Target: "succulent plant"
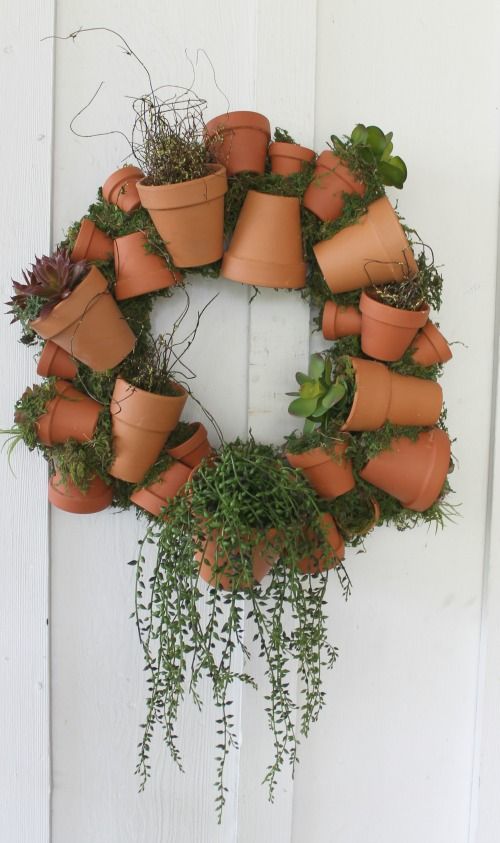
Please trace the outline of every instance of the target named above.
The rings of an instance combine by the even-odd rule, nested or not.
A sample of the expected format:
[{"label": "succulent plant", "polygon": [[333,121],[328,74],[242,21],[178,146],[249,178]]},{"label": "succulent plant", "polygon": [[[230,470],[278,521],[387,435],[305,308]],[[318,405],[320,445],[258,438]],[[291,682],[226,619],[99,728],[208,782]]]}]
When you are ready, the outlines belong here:
[{"label": "succulent plant", "polygon": [[325,358],[320,354],[311,355],[307,374],[300,372],[296,372],[296,379],[299,385],[299,392],[286,393],[297,397],[290,403],[288,410],[290,414],[305,418],[304,433],[310,433],[322,422],[327,423],[329,411],[347,395],[347,386],[341,375],[332,382],[332,362],[329,358]]},{"label": "succulent plant", "polygon": [[403,160],[398,156],[393,156],[392,132],[385,134],[378,126],[366,126],[360,123],[356,125],[350,136],[344,141],[334,134],[331,138],[332,144],[336,152],[341,154],[350,149],[356,152],[358,160],[361,159],[360,164],[365,165],[374,169],[383,185],[402,188],[407,176],[407,169]]},{"label": "succulent plant", "polygon": [[[65,249],[58,249],[50,256],[36,257],[31,269],[23,271],[24,283],[13,281],[13,286],[15,293],[7,303],[13,316],[12,323],[22,318],[22,312],[29,308],[31,319],[47,316],[55,305],[67,298],[79,283],[83,280],[89,269],[89,265],[86,261],[71,262],[69,254]],[[31,302],[35,307],[29,307]]]}]

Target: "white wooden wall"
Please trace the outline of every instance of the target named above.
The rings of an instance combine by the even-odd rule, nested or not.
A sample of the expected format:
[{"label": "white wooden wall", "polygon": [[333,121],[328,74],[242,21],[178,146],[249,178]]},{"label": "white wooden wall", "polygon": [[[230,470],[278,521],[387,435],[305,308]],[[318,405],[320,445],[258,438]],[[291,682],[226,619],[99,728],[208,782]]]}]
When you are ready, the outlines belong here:
[{"label": "white wooden wall", "polygon": [[[217,828],[213,808],[213,712],[208,705],[202,717],[187,707],[180,728],[187,773],[181,776],[159,749],[153,780],[141,796],[133,772],[145,692],[140,654],[131,620],[133,572],[127,565],[141,530],[133,514],[101,514],[82,519],[53,510],[47,523],[44,464],[20,450],[14,457],[15,480],[1,462],[2,504],[0,512],[3,544],[0,634],[0,837],[11,843],[255,843],[301,843],[305,839],[320,843],[497,843],[500,820],[500,568],[495,552],[500,539],[499,458],[493,459],[498,349],[495,310],[499,159],[497,47],[500,27],[494,0],[476,3],[348,0],[227,0],[135,3],[62,0],[54,4],[33,0],[27,8],[1,3],[0,89],[4,120],[1,143],[7,213],[0,228],[3,300],[7,299],[9,282],[34,255],[48,249],[52,206],[52,243],[86,209],[97,187],[128,151],[118,137],[78,140],[67,129],[70,119],[104,79],[102,93],[78,125],[85,132],[128,128],[127,94],[141,94],[145,80],[111,34],[97,33],[55,45],[55,72],[52,80],[53,43],[38,40],[54,32],[62,36],[81,26],[109,26],[124,34],[152,71],[156,82],[188,83],[191,71],[183,53],[205,48],[232,107],[261,110],[303,142],[320,148],[332,132],[345,133],[359,120],[391,128],[411,174],[398,206],[445,266],[446,296],[440,322],[447,337],[460,341],[443,382],[459,467],[453,480],[463,518],[441,534],[379,530],[367,541],[367,552],[347,559],[355,591],[346,606],[332,581],[330,597],[331,633],[342,655],[327,681],[328,705],[303,751],[294,783],[285,774],[274,806],[269,806],[260,783],[271,747],[258,695],[245,692],[234,701],[240,712],[241,752],[230,765],[231,793],[223,824]],[[206,315],[190,360],[198,374],[196,393],[218,417],[227,438],[244,435],[249,425],[259,439],[277,442],[290,426],[284,395],[309,352],[309,313],[296,295],[264,292],[248,307],[249,290],[230,282],[196,279],[191,288],[194,306],[201,306],[217,291],[219,296]],[[1,426],[9,426],[12,402],[34,378],[34,366],[5,319],[1,333],[5,382]],[[225,111],[226,103],[214,86],[210,66],[200,57],[196,87],[210,102],[209,116]],[[155,330],[167,330],[181,303],[178,295],[155,312]],[[47,616],[50,620],[50,708],[47,675]],[[51,737],[52,777],[49,773],[49,732]]]}]

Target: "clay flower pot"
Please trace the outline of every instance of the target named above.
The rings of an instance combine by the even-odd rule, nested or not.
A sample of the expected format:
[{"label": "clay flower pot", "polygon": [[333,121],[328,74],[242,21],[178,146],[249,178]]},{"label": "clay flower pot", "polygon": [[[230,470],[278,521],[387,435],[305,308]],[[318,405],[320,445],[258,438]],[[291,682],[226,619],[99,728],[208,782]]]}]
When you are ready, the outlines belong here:
[{"label": "clay flower pot", "polygon": [[227,191],[227,180],[225,168],[218,165],[208,165],[209,174],[201,178],[179,183],[156,186],[145,184],[146,180],[138,181],[138,189],[142,204],[148,211],[153,222],[176,266],[181,267],[199,266],[209,264],[219,259],[223,253],[224,196]]},{"label": "clay flower pot", "polygon": [[177,425],[187,398],[187,391],[177,384],[172,384],[179,394],[174,396],[164,396],[144,391],[130,384],[122,378],[117,378],[110,406],[112,418],[113,450],[115,458],[109,472],[113,477],[134,483],[140,483],[148,470],[157,459],[169,435]]},{"label": "clay flower pot", "polygon": [[413,349],[412,359],[416,363],[423,366],[429,366],[438,363],[444,363],[449,361],[452,357],[452,352],[446,340],[435,325],[429,320],[417,335],[412,345]]},{"label": "clay flower pot", "polygon": [[205,126],[205,136],[209,142],[214,140],[214,135],[218,135],[222,138],[221,142],[210,143],[211,149],[217,161],[226,168],[228,177],[240,172],[246,171],[263,174],[265,167],[267,149],[270,138],[270,122],[264,115],[250,111],[235,111],[218,116],[210,120]]},{"label": "clay flower pot", "polygon": [[100,413],[103,409],[103,406],[73,387],[70,383],[63,381],[56,381],[56,396],[47,403],[44,414],[37,420],[37,436],[40,442],[48,446],[74,439],[79,442],[92,440]]},{"label": "clay flower pot", "polygon": [[333,499],[342,495],[354,488],[355,482],[353,475],[351,460],[345,457],[347,442],[338,442],[330,449],[318,447],[299,454],[286,453],[286,458],[291,466],[302,471],[310,484],[321,498]]},{"label": "clay flower pot", "polygon": [[109,203],[117,205],[124,212],[129,213],[140,207],[141,203],[137,187],[138,181],[144,178],[144,174],[138,167],[132,166],[127,166],[119,169],[110,175],[102,187],[103,198]]},{"label": "clay flower pot", "polygon": [[[300,571],[304,574],[313,574],[322,572],[330,569],[340,564],[344,558],[345,552],[345,546],[344,541],[338,530],[337,526],[332,516],[328,512],[321,515],[322,526],[324,531],[324,537],[335,553],[335,557],[325,557],[320,547],[313,553],[312,557],[302,559],[297,563]],[[311,530],[307,530],[307,537],[314,540],[316,534]]]},{"label": "clay flower pot", "polygon": [[92,514],[106,509],[112,502],[113,495],[112,488],[96,475],[91,481],[87,491],[83,492],[69,480],[65,484],[57,473],[49,479],[48,496],[49,502],[56,507],[65,511],[76,514]]},{"label": "clay flower pot", "polygon": [[394,283],[416,275],[418,270],[413,253],[404,231],[387,197],[382,197],[368,206],[367,212],[355,223],[343,229],[331,238],[318,243],[313,247],[316,258],[326,281],[332,292],[339,293],[375,284]]},{"label": "clay flower pot", "polygon": [[315,151],[297,144],[282,142],[274,142],[270,144],[268,152],[270,159],[272,172],[285,177],[296,173],[300,173],[304,165],[310,162],[314,159]]},{"label": "clay flower pot", "polygon": [[204,459],[208,459],[212,456],[214,452],[208,441],[207,432],[203,424],[195,422],[192,426],[192,435],[184,442],[172,448],[167,448],[167,452],[171,457],[192,468],[196,468]]},{"label": "clay flower pot", "polygon": [[344,204],[344,193],[351,194],[355,193],[362,197],[365,192],[365,187],[351,172],[333,152],[326,150],[320,154],[317,160],[314,176],[306,190],[303,199],[303,206],[311,211],[323,221],[332,221],[337,219],[342,215]]},{"label": "clay flower pot", "polygon": [[[232,560],[222,552],[218,551],[216,534],[212,532],[206,539],[203,549],[195,553],[195,559],[200,563],[199,576],[212,587],[219,587],[227,591],[233,590],[236,586],[237,571],[234,567],[238,565],[239,559]],[[238,590],[250,588],[253,584],[258,583],[264,578],[278,558],[279,554],[279,543],[276,530],[272,529],[266,533],[266,538],[255,544],[252,554],[252,580],[238,583]]]},{"label": "clay flower pot", "polygon": [[45,339],[50,339],[78,360],[98,372],[114,368],[131,352],[135,345],[136,339],[108,289],[107,281],[97,267],[93,266],[86,277],[71,293],[69,297],[58,303],[45,318],[39,317],[29,324],[35,332]]},{"label": "clay flower pot", "polygon": [[358,335],[361,333],[361,314],[357,308],[353,306],[346,307],[338,305],[332,301],[327,301],[324,307],[322,319],[322,330],[324,338],[330,340],[335,340],[345,336]]},{"label": "clay flower pot", "polygon": [[116,281],[114,292],[116,300],[127,299],[172,286],[182,279],[180,273],[170,270],[165,261],[160,255],[146,251],[147,238],[142,231],[114,239],[114,258]]},{"label": "clay flower pot", "polygon": [[37,373],[42,377],[48,378],[54,376],[71,381],[77,374],[78,368],[72,357],[63,349],[49,339],[45,344],[39,359],[37,367]]},{"label": "clay flower pot", "polygon": [[162,509],[166,505],[167,501],[173,499],[188,480],[191,472],[189,468],[179,462],[175,462],[161,474],[156,482],[145,488],[140,489],[136,491],[130,496],[130,500],[135,504],[143,509],[156,516],[159,516]]},{"label": "clay flower pot", "polygon": [[301,231],[299,198],[293,197],[284,197],[261,193],[251,190],[247,194],[234,231],[229,247],[224,256],[220,274],[231,280],[257,286],[295,289],[304,287],[306,276],[306,265],[304,261]]},{"label": "clay flower pot", "polygon": [[437,499],[443,487],[449,468],[451,446],[447,434],[438,427],[420,434],[415,442],[405,437],[393,439],[390,450],[383,451],[367,463],[359,474],[363,479],[397,499],[405,508],[420,512],[429,508]]},{"label": "clay flower pot", "polygon": [[348,431],[366,431],[378,429],[387,421],[397,425],[412,426],[433,426],[439,418],[442,407],[442,390],[439,384],[429,380],[397,374],[391,371],[382,363],[356,358],[350,358],[355,374],[356,389],[351,410],[341,430]]},{"label": "clay flower pot", "polygon": [[398,361],[411,344],[418,330],[426,324],[429,314],[428,304],[416,311],[397,309],[379,301],[364,290],[360,298],[361,324],[361,346],[364,353],[369,356],[386,361]]},{"label": "clay flower pot", "polygon": [[83,260],[90,261],[107,261],[113,256],[113,241],[89,219],[83,219],[71,254],[71,260],[75,262]]},{"label": "clay flower pot", "polygon": [[345,536],[350,539],[361,536],[367,535],[376,525],[380,518],[381,512],[379,502],[373,497],[369,497],[369,503],[371,508],[371,512],[365,524],[357,529],[351,529],[346,526],[337,512],[335,513],[335,517],[337,525]]}]

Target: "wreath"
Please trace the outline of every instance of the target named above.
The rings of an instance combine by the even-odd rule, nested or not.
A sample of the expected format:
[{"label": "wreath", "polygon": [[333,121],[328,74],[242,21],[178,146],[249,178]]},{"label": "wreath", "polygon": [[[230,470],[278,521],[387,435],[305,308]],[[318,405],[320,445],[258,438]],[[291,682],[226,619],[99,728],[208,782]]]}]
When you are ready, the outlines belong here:
[{"label": "wreath", "polygon": [[[348,137],[333,136],[319,157],[277,127],[272,141],[268,118],[249,111],[228,112],[204,123],[205,104],[189,88],[163,100],[151,83],[147,94],[133,101],[134,121],[130,143],[136,164],[123,166],[108,178],[84,217],[71,225],[52,255],[38,258],[14,285],[9,310],[22,329],[21,342],[37,348],[39,383],[26,390],[15,406],[14,426],[7,433],[8,455],[21,439],[49,463],[49,501],[72,513],[95,513],[112,505],[122,510],[133,508],[146,525],[136,558],[135,621],[148,675],[148,695],[136,770],[143,788],[150,773],[150,743],[158,726],[174,761],[182,768],[175,724],[185,693],[202,706],[201,682],[208,677],[216,707],[216,808],[220,821],[226,796],[225,761],[238,739],[231,705],[234,682],[255,687],[248,642],[254,637],[269,686],[263,698],[275,751],[264,777],[272,800],[278,775],[285,762],[295,766],[300,735],[306,736],[324,706],[323,673],[336,661],[337,651],[327,638],[327,579],[334,574],[346,598],[351,584],[343,563],[346,547],[362,547],[367,533],[380,523],[403,530],[422,523],[440,526],[453,514],[448,476],[454,465],[438,378],[452,351],[429,314],[441,305],[442,279],[431,252],[388,202],[385,186],[402,188],[407,175],[404,161],[393,153],[392,134],[359,123]],[[203,423],[180,420],[194,376],[185,358],[206,308],[195,315],[194,328],[184,329],[193,273],[251,285],[296,290],[315,307],[316,327],[331,344],[311,357],[307,373],[298,372],[289,412],[304,424],[279,446],[262,445],[249,434],[247,441],[226,442],[211,409],[202,408],[221,442],[214,448]],[[154,337],[150,325],[156,298],[185,295],[185,306],[168,333]],[[292,694],[290,676],[296,670],[301,688],[300,707]]]}]

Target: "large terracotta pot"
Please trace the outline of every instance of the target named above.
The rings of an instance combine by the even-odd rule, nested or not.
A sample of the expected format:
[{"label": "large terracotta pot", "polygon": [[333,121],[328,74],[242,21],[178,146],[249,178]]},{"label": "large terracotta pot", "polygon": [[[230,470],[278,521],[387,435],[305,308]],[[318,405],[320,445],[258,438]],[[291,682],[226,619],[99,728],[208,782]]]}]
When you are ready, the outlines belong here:
[{"label": "large terracotta pot", "polygon": [[376,300],[373,296],[364,291],[360,297],[361,325],[361,346],[364,353],[369,356],[386,361],[398,361],[410,346],[418,330],[427,322],[430,308],[427,304],[419,310],[414,311],[398,309]]},{"label": "large terracotta pot", "polygon": [[130,500],[135,504],[143,509],[156,516],[160,515],[162,508],[166,506],[167,501],[173,499],[188,480],[191,472],[188,467],[179,462],[175,462],[161,474],[156,482],[145,488],[140,489],[136,491],[130,496]]},{"label": "large terracotta pot", "polygon": [[136,339],[108,289],[107,281],[97,267],[93,266],[83,281],[74,289],[69,297],[58,303],[45,318],[39,317],[30,324],[34,331],[45,339],[50,339],[78,360],[98,372],[114,368],[131,352],[135,345]]},{"label": "large terracotta pot", "polygon": [[344,292],[371,285],[397,282],[416,275],[418,270],[413,253],[404,231],[387,197],[382,197],[368,206],[367,212],[355,223],[343,229],[331,238],[318,243],[313,247],[316,258],[326,281],[332,292],[337,293]]},{"label": "large terracotta pot", "polygon": [[299,454],[287,453],[286,458],[291,466],[302,471],[310,484],[321,498],[333,499],[342,495],[354,488],[355,484],[351,460],[345,457],[347,442],[338,442],[330,449],[318,447]]},{"label": "large terracotta pot", "polygon": [[217,537],[214,532],[207,537],[202,550],[196,552],[195,559],[200,563],[199,576],[212,587],[219,587],[229,592],[238,586],[238,590],[250,588],[254,583],[259,583],[269,571],[278,558],[279,554],[279,541],[276,529],[270,529],[267,534],[266,539],[256,543],[252,553],[252,580],[241,582],[237,586],[237,574],[238,558],[232,560],[217,548]]},{"label": "large terracotta pot", "polygon": [[91,481],[87,491],[83,492],[70,481],[63,482],[61,476],[57,473],[49,479],[48,498],[50,503],[60,509],[75,514],[92,514],[103,510],[111,505],[113,496],[112,488],[96,475]]},{"label": "large terracotta pot", "polygon": [[192,426],[192,434],[182,443],[172,448],[167,448],[167,452],[171,457],[192,468],[196,468],[204,459],[210,459],[215,452],[208,441],[207,432],[203,424],[195,422]]},{"label": "large terracotta pot", "polygon": [[225,168],[219,165],[208,165],[209,174],[204,177],[180,183],[156,186],[146,184],[146,180],[138,181],[138,189],[142,204],[148,211],[153,222],[176,266],[187,267],[206,265],[218,260],[223,254],[224,198],[227,189],[227,180]]},{"label": "large terracotta pot", "polygon": [[49,339],[45,344],[39,359],[37,367],[37,373],[42,377],[48,378],[54,376],[71,381],[77,374],[78,368],[72,357],[63,349]]},{"label": "large terracotta pot", "polygon": [[436,326],[429,320],[417,335],[412,345],[413,350],[412,357],[413,361],[418,364],[424,366],[429,366],[438,363],[447,363],[452,357],[452,352],[446,340]]},{"label": "large terracotta pot", "polygon": [[113,254],[113,241],[89,219],[83,219],[71,254],[71,260],[75,262],[83,260],[90,261],[105,261],[110,260]]},{"label": "large terracotta pot", "polygon": [[103,406],[78,390],[66,381],[57,381],[55,386],[57,395],[47,403],[44,414],[37,421],[37,436],[40,442],[48,446],[74,439],[79,442],[91,441],[95,431],[100,412],[103,410]]},{"label": "large terracotta pot", "polygon": [[390,449],[382,452],[368,462],[359,474],[363,479],[397,499],[405,508],[420,512],[429,508],[438,498],[443,487],[449,468],[451,447],[449,438],[443,430],[436,428],[420,433],[415,442],[405,437],[392,440]]},{"label": "large terracotta pot", "polygon": [[178,390],[178,396],[164,396],[146,392],[130,384],[122,378],[117,378],[110,406],[112,424],[114,461],[108,472],[113,476],[131,483],[140,483],[148,470],[156,461],[169,435],[177,425],[187,398],[187,390],[176,384],[172,386]]},{"label": "large terracotta pot", "polygon": [[[328,513],[323,513],[321,517],[324,538],[334,551],[334,556],[325,557],[324,553],[321,548],[314,552],[312,557],[304,558],[298,562],[298,568],[304,574],[316,574],[330,569],[340,564],[344,558],[345,554],[345,546],[344,541],[338,530],[336,523],[332,516]],[[314,532],[309,529],[306,532],[308,538],[314,540],[315,536]]]},{"label": "large terracotta pot", "polygon": [[335,340],[345,336],[358,335],[361,333],[361,314],[357,308],[353,306],[346,307],[338,305],[332,301],[327,301],[324,307],[322,319],[322,330],[324,338],[330,340]]},{"label": "large terracotta pot", "polygon": [[143,232],[136,232],[114,240],[114,259],[116,282],[114,292],[116,300],[123,300],[173,286],[182,279],[180,273],[170,270],[165,261],[160,255],[146,251],[147,239]]},{"label": "large terracotta pot", "polygon": [[271,195],[249,190],[237,221],[229,247],[224,256],[220,274],[231,280],[257,286],[295,289],[304,287],[306,276],[306,265],[304,261],[300,217],[300,207],[298,198]]},{"label": "large terracotta pot", "polygon": [[315,154],[314,150],[302,146],[298,144],[282,142],[274,142],[270,144],[268,152],[271,163],[271,169],[273,173],[284,177],[301,172],[305,164],[310,163],[314,158]]},{"label": "large terracotta pot", "polygon": [[432,426],[438,421],[442,407],[442,390],[439,384],[429,380],[396,374],[388,369],[384,364],[359,358],[350,358],[355,374],[355,393],[351,411],[341,430],[348,431],[366,431],[378,429],[387,421],[397,425],[412,426]]},{"label": "large terracotta pot", "polygon": [[125,166],[112,173],[105,182],[102,187],[103,196],[106,201],[117,206],[124,212],[129,213],[140,207],[141,202],[138,191],[137,186],[138,181],[144,178],[144,173],[138,168],[134,166]]},{"label": "large terracotta pot", "polygon": [[[211,149],[217,161],[227,169],[228,177],[240,172],[247,171],[263,174],[265,167],[267,149],[270,138],[270,122],[264,115],[250,111],[236,111],[220,115],[212,119],[206,124],[205,133],[207,138],[211,143]],[[214,142],[214,135],[221,136],[221,142]]]},{"label": "large terracotta pot", "polygon": [[314,176],[304,194],[303,203],[304,207],[311,211],[323,221],[332,221],[337,219],[342,215],[344,204],[344,194],[357,194],[362,197],[365,192],[365,187],[351,172],[333,152],[326,150],[320,154],[317,160]]}]

